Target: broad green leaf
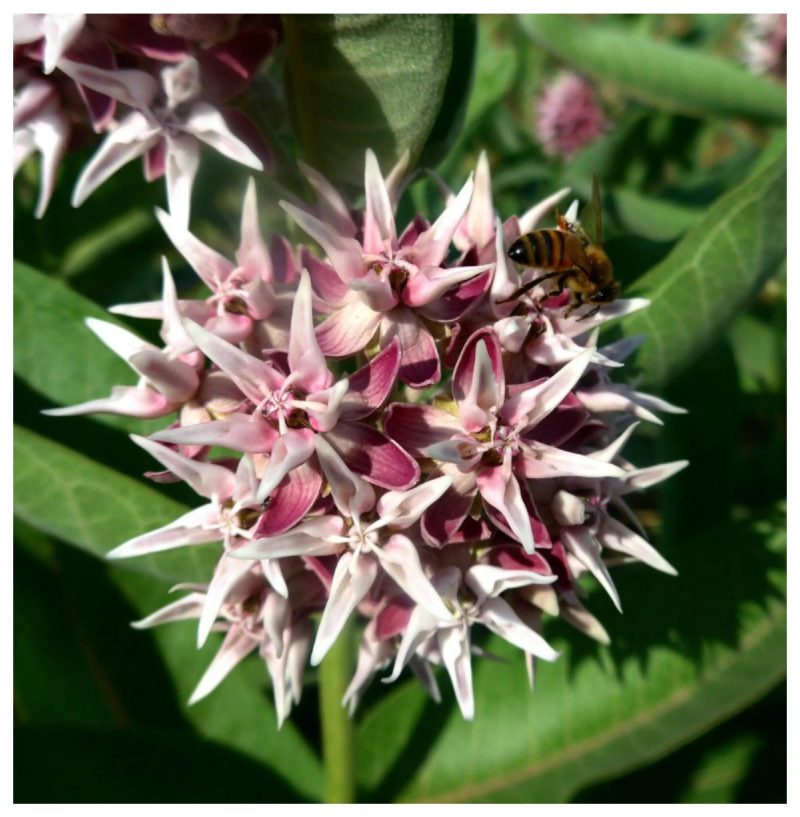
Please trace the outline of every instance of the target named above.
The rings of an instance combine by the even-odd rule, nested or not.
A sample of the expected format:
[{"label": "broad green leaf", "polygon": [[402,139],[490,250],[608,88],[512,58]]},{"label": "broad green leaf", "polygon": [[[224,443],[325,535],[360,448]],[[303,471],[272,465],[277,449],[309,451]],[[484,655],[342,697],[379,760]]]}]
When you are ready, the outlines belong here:
[{"label": "broad green leaf", "polygon": [[271,803],[296,802],[302,798],[299,791],[273,772],[239,753],[193,737],[163,729],[136,729],[118,730],[69,726],[39,725],[17,725],[14,734],[14,802],[21,803]]},{"label": "broad green leaf", "polygon": [[702,354],[715,338],[730,325],[733,318],[786,254],[786,162],[784,153],[762,170],[718,200],[663,261],[640,278],[626,295],[643,295],[651,300],[650,307],[622,321],[624,332],[629,335],[643,333],[648,337],[637,359],[648,384],[664,383],[685,367],[692,358]]},{"label": "broad green leaf", "polygon": [[450,15],[286,15],[282,16],[287,52],[287,75],[297,137],[305,160],[336,184],[346,184],[356,191],[363,189],[364,159],[366,148],[374,149],[386,174],[406,151],[413,166],[438,117],[450,71],[453,50],[453,21]]},{"label": "broad green leaf", "polygon": [[535,15],[521,19],[522,26],[536,44],[546,49],[578,70],[598,80],[611,83],[632,96],[656,107],[702,116],[715,115],[742,117],[781,124],[786,119],[786,92],[776,81],[751,73],[733,62],[694,48],[650,38],[621,27],[581,21],[575,16],[553,15]]},{"label": "broad green leaf", "polygon": [[[115,385],[135,385],[138,377],[125,362],[103,344],[84,324],[85,318],[92,317],[125,326],[119,320],[96,304],[76,293],[59,280],[43,274],[20,262],[14,264],[14,374],[22,381],[49,401],[47,407],[76,404],[91,399],[108,396]],[[108,425],[142,433],[152,428],[152,423],[104,415],[96,415],[95,419]],[[52,419],[53,435],[58,434],[58,425],[65,419]]]},{"label": "broad green leaf", "polygon": [[440,109],[418,160],[420,166],[430,168],[434,167],[447,156],[448,152],[457,140],[463,128],[471,94],[477,53],[478,27],[476,15],[453,15],[453,54],[449,74],[443,95]]},{"label": "broad green leaf", "polygon": [[[101,558],[114,547],[131,537],[166,524],[187,511],[186,507],[166,497],[157,490],[96,462],[72,450],[24,428],[14,427],[14,487],[15,513],[29,524]],[[166,584],[187,581],[208,581],[220,546],[211,544],[178,549],[124,561],[124,567],[157,577]],[[197,506],[204,502],[198,497]]]},{"label": "broad green leaf", "polygon": [[492,639],[486,646],[509,663],[475,659],[476,718],[466,724],[454,704],[448,677],[438,673],[444,701],[440,706],[428,700],[415,683],[409,683],[372,707],[359,728],[357,767],[365,797],[381,802],[389,800],[436,802],[563,802],[588,783],[612,777],[661,757],[763,695],[786,675],[785,510],[778,509],[767,521],[748,518],[703,531],[666,552],[681,572],[677,578],[656,574],[640,566],[617,569],[615,576],[626,614],[622,616],[594,592],[587,603],[604,622],[613,640],[609,648],[596,647],[574,634],[568,642],[554,635],[559,629],[545,625],[545,634],[563,653],[555,664],[538,663],[535,691],[528,690],[521,655]]},{"label": "broad green leaf", "polygon": [[613,200],[619,217],[625,229],[632,235],[639,236],[654,241],[670,241],[678,238],[701,217],[702,211],[698,208],[664,200],[647,197],[635,190],[622,188],[613,191]]}]

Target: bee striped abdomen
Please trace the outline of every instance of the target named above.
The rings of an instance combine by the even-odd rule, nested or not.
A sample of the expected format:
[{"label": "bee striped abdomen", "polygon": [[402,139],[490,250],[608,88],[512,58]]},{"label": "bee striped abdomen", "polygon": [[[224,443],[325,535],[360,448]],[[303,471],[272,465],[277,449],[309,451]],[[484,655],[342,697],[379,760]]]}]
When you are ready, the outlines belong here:
[{"label": "bee striped abdomen", "polygon": [[536,231],[522,235],[511,246],[508,254],[511,259],[523,265],[537,267],[545,269],[559,269],[563,266],[572,266],[565,257],[565,235],[561,231],[550,229]]}]

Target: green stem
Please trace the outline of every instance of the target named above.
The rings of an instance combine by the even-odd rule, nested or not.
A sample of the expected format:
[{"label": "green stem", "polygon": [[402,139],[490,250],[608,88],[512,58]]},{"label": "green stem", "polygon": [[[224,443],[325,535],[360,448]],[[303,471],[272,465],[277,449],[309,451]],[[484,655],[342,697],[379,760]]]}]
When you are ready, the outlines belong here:
[{"label": "green stem", "polygon": [[355,777],[354,736],[352,722],[341,703],[352,672],[350,630],[345,628],[325,657],[320,666],[319,687],[323,758],[325,773],[325,803],[353,803],[355,799]]}]

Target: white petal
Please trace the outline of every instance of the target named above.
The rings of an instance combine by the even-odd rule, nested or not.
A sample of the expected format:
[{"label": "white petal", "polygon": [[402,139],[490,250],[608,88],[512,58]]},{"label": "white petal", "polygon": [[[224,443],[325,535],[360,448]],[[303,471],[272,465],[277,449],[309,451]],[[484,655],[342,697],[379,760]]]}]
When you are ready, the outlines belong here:
[{"label": "white petal", "polygon": [[524,234],[530,232],[538,225],[542,218],[551,213],[555,207],[570,191],[570,187],[565,187],[533,206],[519,218],[520,232]]},{"label": "white petal", "polygon": [[474,716],[474,701],[472,685],[471,655],[470,648],[470,635],[466,625],[437,631],[437,639],[443,662],[450,676],[454,691],[463,716],[465,720],[472,720]]},{"label": "white petal", "polygon": [[203,646],[222,606],[228,594],[239,581],[249,573],[254,563],[235,559],[230,559],[223,555],[217,565],[212,579],[208,587],[198,627],[197,642],[198,649]]},{"label": "white petal", "polygon": [[452,476],[443,476],[433,479],[429,479],[414,488],[403,491],[387,491],[378,502],[377,509],[379,520],[371,525],[369,529],[374,530],[386,526],[393,530],[401,530],[409,527],[419,520],[425,510],[443,495],[452,484]]},{"label": "white petal", "polygon": [[194,592],[169,604],[138,621],[132,622],[131,626],[137,629],[145,629],[164,623],[183,620],[196,619],[200,616],[205,597],[204,593]]},{"label": "white petal", "polygon": [[677,575],[676,569],[665,559],[643,538],[629,529],[624,525],[611,517],[607,516],[600,528],[597,535],[598,539],[603,546],[629,555],[641,562],[670,575]]},{"label": "white petal", "polygon": [[514,570],[483,564],[477,564],[470,567],[465,576],[465,582],[476,594],[478,600],[499,595],[507,590],[532,585],[550,585],[558,578],[554,575],[541,574],[531,570],[520,569]]},{"label": "white petal", "polygon": [[259,171],[263,170],[263,165],[261,161],[246,144],[232,133],[220,112],[207,103],[197,103],[192,108],[189,116],[184,124],[186,130],[228,158],[239,163]]},{"label": "white petal", "polygon": [[189,705],[196,703],[210,693],[230,672],[239,663],[258,646],[258,639],[244,632],[240,627],[236,626],[227,633],[222,645],[196,687],[189,700]]},{"label": "white petal", "polygon": [[555,661],[560,655],[539,634],[522,622],[507,602],[500,598],[489,598],[484,601],[478,620],[488,628],[510,643],[531,654],[548,661]]},{"label": "white petal", "polygon": [[584,527],[564,528],[561,532],[561,541],[569,552],[574,555],[577,560],[592,573],[611,598],[618,610],[622,612],[618,593],[600,553],[600,546],[590,532]]},{"label": "white petal", "polygon": [[191,136],[183,134],[174,134],[166,136],[166,179],[169,210],[177,225],[184,228],[188,227],[190,216],[192,187],[199,167],[200,155],[200,149],[197,140]]}]

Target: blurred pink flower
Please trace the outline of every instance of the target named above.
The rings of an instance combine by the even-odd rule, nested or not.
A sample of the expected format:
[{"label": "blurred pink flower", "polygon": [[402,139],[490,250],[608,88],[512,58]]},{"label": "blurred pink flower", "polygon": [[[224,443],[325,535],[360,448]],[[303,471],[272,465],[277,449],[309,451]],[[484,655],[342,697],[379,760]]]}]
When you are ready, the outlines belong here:
[{"label": "blurred pink flower", "polygon": [[537,102],[536,119],[536,135],[546,154],[569,158],[596,140],[608,130],[609,123],[598,101],[593,86],[585,79],[574,73],[562,73],[545,88]]}]

